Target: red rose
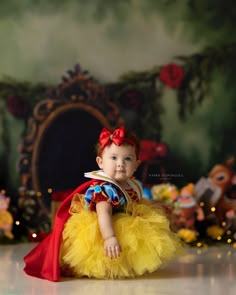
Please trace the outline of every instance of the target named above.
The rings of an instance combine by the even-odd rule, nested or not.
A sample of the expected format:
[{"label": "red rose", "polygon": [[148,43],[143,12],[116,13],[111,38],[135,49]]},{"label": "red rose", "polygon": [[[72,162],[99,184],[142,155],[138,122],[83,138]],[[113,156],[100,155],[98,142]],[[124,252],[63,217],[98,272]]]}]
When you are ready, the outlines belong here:
[{"label": "red rose", "polygon": [[168,148],[166,144],[164,143],[158,143],[156,147],[157,156],[161,158],[162,158],[166,157],[168,152]]},{"label": "red rose", "polygon": [[139,107],[143,100],[143,94],[138,90],[134,89],[130,89],[126,91],[121,95],[120,100],[121,105],[127,108],[136,110]]},{"label": "red rose", "polygon": [[167,87],[172,88],[179,88],[181,85],[182,81],[184,77],[184,70],[179,66],[175,64],[168,64],[161,69],[159,76],[160,79]]},{"label": "red rose", "polygon": [[141,161],[150,161],[155,159],[159,157],[160,158],[166,157],[167,153],[167,146],[165,143],[161,143],[149,140],[141,140],[140,145],[141,145],[141,149],[139,157]]},{"label": "red rose", "polygon": [[30,108],[28,103],[26,100],[19,96],[9,96],[6,101],[8,111],[15,117],[18,118],[25,118],[29,112]]}]

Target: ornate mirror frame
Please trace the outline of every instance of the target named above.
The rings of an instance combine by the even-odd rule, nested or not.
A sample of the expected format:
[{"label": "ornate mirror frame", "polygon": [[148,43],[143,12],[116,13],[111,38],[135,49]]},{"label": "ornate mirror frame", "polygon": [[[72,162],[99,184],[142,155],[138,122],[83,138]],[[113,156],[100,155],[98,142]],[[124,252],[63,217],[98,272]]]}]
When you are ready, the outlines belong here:
[{"label": "ornate mirror frame", "polygon": [[26,188],[41,192],[42,190],[39,179],[39,160],[41,151],[44,144],[45,144],[44,139],[46,133],[61,115],[77,110],[83,112],[96,119],[100,125],[109,128],[113,128],[124,123],[120,115],[118,107],[110,101],[105,87],[100,85],[94,78],[90,76],[88,71],[83,71],[79,65],[76,65],[74,69],[67,72],[67,75],[62,78],[63,82],[55,88],[50,90],[49,98],[43,100],[36,104],[33,110],[33,114],[28,123],[30,132],[23,140],[20,147],[20,152],[19,169],[21,185]]}]

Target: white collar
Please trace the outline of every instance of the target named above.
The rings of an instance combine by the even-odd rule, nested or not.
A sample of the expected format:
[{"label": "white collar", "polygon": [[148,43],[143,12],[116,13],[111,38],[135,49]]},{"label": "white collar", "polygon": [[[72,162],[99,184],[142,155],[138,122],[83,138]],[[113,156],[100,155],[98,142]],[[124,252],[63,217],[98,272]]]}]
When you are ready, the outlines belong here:
[{"label": "white collar", "polygon": [[[84,176],[87,178],[102,180],[107,181],[114,184],[115,185],[122,191],[126,198],[128,203],[130,200],[130,198],[125,190],[114,180],[107,175],[101,170],[96,170],[98,171],[93,171],[84,173]],[[142,188],[140,184],[134,179],[128,179],[127,181],[130,186],[135,190],[137,194],[139,199],[143,198],[142,197]]]}]

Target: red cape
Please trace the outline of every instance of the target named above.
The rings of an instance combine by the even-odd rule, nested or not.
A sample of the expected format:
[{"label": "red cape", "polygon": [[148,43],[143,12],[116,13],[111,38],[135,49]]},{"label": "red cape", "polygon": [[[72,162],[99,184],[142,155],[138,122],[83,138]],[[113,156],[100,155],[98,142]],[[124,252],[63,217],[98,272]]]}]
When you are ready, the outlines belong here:
[{"label": "red cape", "polygon": [[60,281],[60,269],[59,260],[61,240],[65,222],[66,222],[70,215],[69,212],[71,201],[75,193],[84,193],[85,191],[94,180],[89,180],[76,188],[61,204],[58,209],[54,220],[54,224],[53,229],[49,235],[32,250],[24,257],[25,266],[24,271],[29,275],[43,279],[46,279],[52,281]]}]

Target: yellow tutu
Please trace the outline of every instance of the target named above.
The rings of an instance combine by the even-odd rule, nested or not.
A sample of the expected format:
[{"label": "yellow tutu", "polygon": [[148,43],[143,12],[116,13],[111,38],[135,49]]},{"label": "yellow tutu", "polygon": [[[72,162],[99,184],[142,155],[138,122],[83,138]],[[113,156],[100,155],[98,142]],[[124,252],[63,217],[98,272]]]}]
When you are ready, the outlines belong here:
[{"label": "yellow tutu", "polygon": [[128,213],[117,213],[113,215],[113,225],[122,250],[120,257],[116,259],[110,259],[104,255],[104,243],[99,230],[97,216],[96,212],[92,212],[88,210],[81,208],[69,218],[64,228],[61,249],[61,268],[70,270],[74,276],[78,277],[85,276],[99,278],[120,278],[140,276],[145,273],[155,271],[166,262],[181,253],[182,245],[177,236],[169,228],[169,221],[159,208],[153,206],[147,205],[147,201],[143,200],[138,203],[132,203]]}]

